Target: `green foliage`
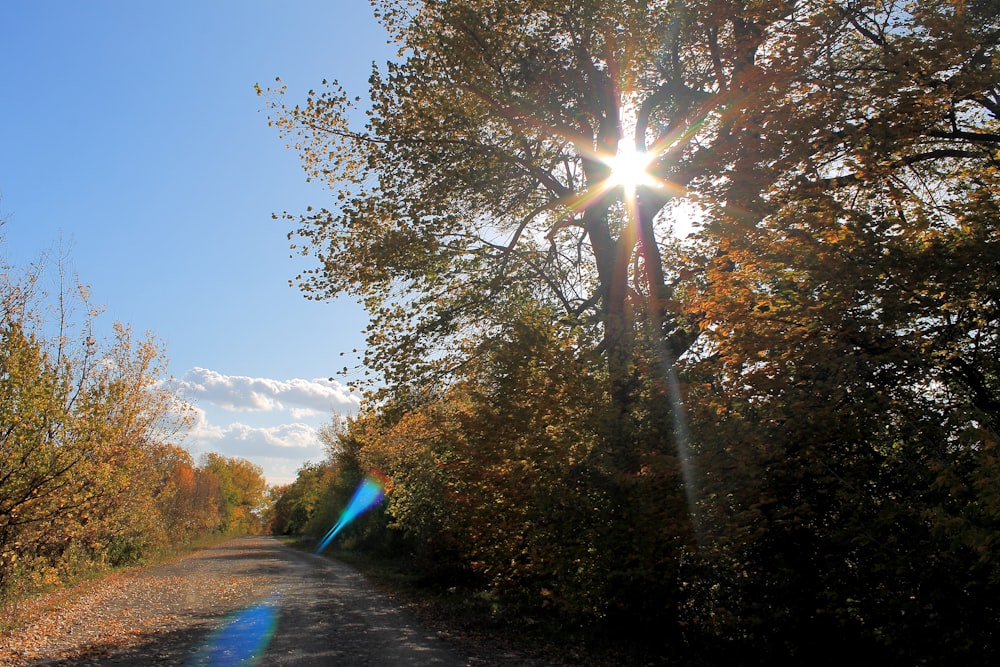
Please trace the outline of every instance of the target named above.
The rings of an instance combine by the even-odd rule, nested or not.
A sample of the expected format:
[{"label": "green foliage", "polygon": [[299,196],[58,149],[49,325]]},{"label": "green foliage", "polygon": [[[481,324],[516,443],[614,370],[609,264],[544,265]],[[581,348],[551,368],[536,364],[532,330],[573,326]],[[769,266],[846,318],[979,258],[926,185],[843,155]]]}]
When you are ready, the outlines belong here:
[{"label": "green foliage", "polygon": [[262,516],[264,511],[267,485],[263,477],[263,470],[259,466],[239,457],[228,457],[211,452],[203,456],[201,468],[218,481],[218,511],[220,519],[218,528],[221,533],[228,535],[257,534],[264,529]]},{"label": "green foliage", "polygon": [[[103,568],[134,565],[214,531],[256,530],[260,523],[249,518],[260,504],[264,483],[259,469],[237,459],[212,460],[213,466],[196,469],[189,454],[173,442],[189,425],[187,407],[172,394],[163,379],[164,355],[151,335],[138,340],[127,326],[115,324],[112,340],[101,344],[91,334],[96,311],[89,306],[83,287],[51,299],[38,289],[44,263],[19,276],[14,267],[5,267],[0,275],[0,596],[23,595]],[[74,309],[81,308],[87,313],[74,339]],[[54,323],[47,313],[54,309]]]},{"label": "green foliage", "polygon": [[[995,604],[1000,566],[991,549],[998,530],[996,497],[981,482],[995,473],[997,390],[995,383],[1000,295],[995,276],[982,268],[997,264],[996,167],[987,167],[973,177],[957,167],[938,193],[953,203],[941,208],[890,187],[896,206],[884,207],[885,191],[853,194],[848,208],[836,192],[810,199],[808,217],[797,202],[777,213],[759,230],[754,255],[741,255],[736,266],[714,275],[695,307],[711,303],[715,357],[690,365],[705,382],[692,387],[704,467],[710,471],[702,510],[720,561],[710,565],[717,571],[743,573],[711,591],[704,609],[726,608],[729,618],[714,620],[729,638],[743,636],[779,655],[789,652],[806,661],[807,639],[835,635],[852,638],[842,649],[892,659],[904,655],[933,662],[972,651],[976,641],[991,644],[998,630]],[[963,193],[982,189],[969,200]],[[901,215],[913,221],[903,228]]]},{"label": "green foliage", "polygon": [[[306,211],[291,236],[319,265],[300,279],[303,290],[316,299],[349,292],[363,299],[373,317],[366,361],[384,384],[348,429],[352,460],[382,468],[394,481],[387,514],[427,564],[470,573],[497,598],[619,631],[630,626],[658,639],[657,655],[697,656],[710,663],[993,664],[997,660],[1000,504],[996,481],[1000,414],[1000,162],[1000,25],[994,2],[840,3],[676,1],[385,2],[379,14],[401,47],[399,59],[372,74],[370,120],[362,130],[348,122],[356,103],[336,86],[289,110],[274,96],[277,126],[296,141],[310,177],[325,179],[339,195],[333,208]],[[657,182],[624,187],[609,182],[611,157],[622,139],[647,152]],[[697,203],[703,229],[683,243],[667,234],[680,198]]]},{"label": "green foliage", "polygon": [[[348,430],[340,418],[336,417],[319,431],[319,435],[328,452],[327,458],[319,463],[306,463],[298,472],[296,480],[277,495],[274,504],[274,514],[271,524],[271,533],[279,535],[297,535],[319,540],[334,526],[359,485],[371,468],[363,467],[357,456],[358,449],[357,428]],[[393,536],[387,533],[387,523],[383,508],[379,507],[356,518],[338,536],[338,547],[345,550],[364,548],[374,551],[390,551],[395,548]]]},{"label": "green foliage", "polygon": [[294,482],[282,490],[275,500],[271,522],[271,533],[278,535],[300,535],[304,533],[307,525],[315,514],[323,491],[326,486],[324,482],[327,465],[307,463],[298,472]]}]

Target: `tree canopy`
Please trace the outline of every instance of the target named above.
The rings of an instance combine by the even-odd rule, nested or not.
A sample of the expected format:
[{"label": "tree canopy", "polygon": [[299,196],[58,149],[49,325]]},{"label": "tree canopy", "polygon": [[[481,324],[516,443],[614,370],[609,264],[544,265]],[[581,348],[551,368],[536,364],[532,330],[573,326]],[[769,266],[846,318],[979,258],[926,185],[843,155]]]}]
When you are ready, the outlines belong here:
[{"label": "tree canopy", "polygon": [[[387,509],[399,529],[446,546],[448,555],[509,590],[515,582],[568,612],[670,623],[672,641],[754,649],[759,658],[822,662],[866,655],[901,664],[958,656],[985,664],[972,647],[995,646],[998,591],[996,461],[1000,422],[1000,17],[994,0],[838,1],[385,1],[372,3],[400,52],[396,60],[374,68],[366,102],[331,84],[290,108],[272,88],[273,121],[301,153],[308,177],[329,183],[336,202],[290,217],[294,247],[318,261],[298,282],[312,299],[355,294],[371,313],[366,361],[382,391],[355,428],[359,459],[381,466],[399,483]],[[518,486],[518,478],[551,481],[554,460],[563,462],[572,485],[556,498]],[[699,230],[685,239],[671,232],[692,214]],[[483,524],[504,526],[504,538],[482,536]],[[819,640],[844,637],[842,656]]]},{"label": "tree canopy", "polygon": [[71,288],[63,263],[57,263],[61,292],[50,296],[41,287],[48,263],[44,258],[31,267],[0,266],[0,601],[7,601],[105,567],[135,564],[208,535],[260,531],[262,523],[259,513],[264,483],[261,470],[244,460],[212,456],[199,468],[179,442],[190,425],[190,408],[175,395],[165,378],[165,354],[151,333],[138,338],[126,324],[114,324],[111,340],[100,340],[94,335],[96,311],[81,284]]},{"label": "tree canopy", "polygon": [[[605,351],[613,391],[624,397],[634,329],[649,324],[674,358],[688,350],[709,321],[678,306],[676,293],[690,278],[666,253],[678,198],[693,199],[702,209],[711,262],[727,267],[742,248],[753,251],[755,228],[788,205],[831,190],[850,202],[860,186],[886,189],[876,202],[904,210],[938,195],[941,164],[970,165],[991,159],[996,147],[996,19],[990,2],[854,3],[806,2],[591,2],[379,2],[379,15],[400,47],[400,59],[372,72],[368,124],[358,129],[351,120],[361,104],[333,83],[292,109],[277,104],[274,122],[295,141],[310,177],[327,181],[337,191],[338,207],[311,210],[299,218],[297,245],[320,260],[318,267],[300,278],[305,293],[320,299],[347,291],[363,298],[373,317],[366,363],[389,381],[418,377],[454,349],[453,338],[472,330],[483,336],[503,325],[489,315],[511,284],[524,284],[557,307],[568,324],[590,327]],[[649,178],[628,186],[611,177],[615,158],[626,145],[647,156]]]}]

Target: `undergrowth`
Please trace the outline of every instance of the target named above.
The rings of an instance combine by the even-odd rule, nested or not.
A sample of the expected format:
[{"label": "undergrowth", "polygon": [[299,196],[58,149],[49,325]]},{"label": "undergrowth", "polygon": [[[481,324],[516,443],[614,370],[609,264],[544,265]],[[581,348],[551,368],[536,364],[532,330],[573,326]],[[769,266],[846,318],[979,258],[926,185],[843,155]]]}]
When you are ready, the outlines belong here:
[{"label": "undergrowth", "polygon": [[[450,577],[422,572],[413,559],[403,555],[379,555],[357,550],[331,547],[324,551],[325,556],[349,565],[363,574],[380,592],[402,603],[424,621],[451,639],[476,643],[500,644],[548,664],[594,667],[627,664],[659,664],[655,654],[631,642],[625,643],[599,627],[583,625],[538,608],[521,604],[512,596],[502,596],[488,589],[473,577]],[[283,537],[282,541],[293,548],[311,551],[316,543],[311,540]]]},{"label": "undergrowth", "polygon": [[161,547],[146,554],[142,559],[127,565],[115,565],[91,559],[73,558],[60,563],[58,567],[24,567],[25,576],[15,576],[7,587],[0,592],[0,636],[17,630],[29,619],[37,615],[47,613],[65,605],[69,601],[86,593],[94,583],[117,573],[163,564],[231,538],[224,535],[210,535],[182,543]]}]

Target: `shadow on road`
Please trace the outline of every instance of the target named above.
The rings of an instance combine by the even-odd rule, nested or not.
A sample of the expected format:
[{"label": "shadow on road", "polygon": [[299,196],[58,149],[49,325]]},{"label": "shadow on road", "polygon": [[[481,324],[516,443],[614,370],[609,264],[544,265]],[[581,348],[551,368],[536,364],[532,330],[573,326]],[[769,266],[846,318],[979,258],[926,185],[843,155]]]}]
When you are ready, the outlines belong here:
[{"label": "shadow on road", "polygon": [[343,564],[288,548],[273,538],[250,538],[238,541],[238,547],[215,548],[170,565],[150,571],[148,576],[169,578],[190,577],[194,571],[220,578],[253,576],[265,582],[253,603],[224,615],[205,609],[184,611],[183,627],[160,631],[132,645],[118,648],[91,647],[74,657],[34,663],[46,667],[80,665],[186,665],[192,667],[219,667],[227,665],[370,665],[459,667],[470,663],[453,648],[419,626],[415,619],[391,600],[376,592],[360,573]]}]

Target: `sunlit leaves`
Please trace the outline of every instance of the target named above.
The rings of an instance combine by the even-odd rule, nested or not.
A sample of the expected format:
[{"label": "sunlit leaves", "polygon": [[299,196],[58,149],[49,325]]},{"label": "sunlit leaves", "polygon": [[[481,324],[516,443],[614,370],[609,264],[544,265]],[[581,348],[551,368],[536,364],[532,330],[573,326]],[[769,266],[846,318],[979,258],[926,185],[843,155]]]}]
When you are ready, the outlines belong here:
[{"label": "sunlit leaves", "polygon": [[453,387],[408,406],[403,414],[372,415],[354,426],[363,438],[362,459],[386,472],[393,481],[388,510],[397,526],[444,566],[470,570],[494,589],[530,596],[548,589],[551,599],[569,613],[583,613],[603,595],[597,584],[607,563],[589,550],[604,528],[609,507],[606,492],[594,483],[601,454],[595,413],[602,394],[590,368],[572,349],[553,338],[553,327],[542,312],[527,314],[512,330],[477,348],[461,371],[462,380]]},{"label": "sunlit leaves", "polygon": [[[372,75],[370,123],[344,135],[349,103],[337,90],[330,91],[331,106],[311,105],[304,109],[277,108],[280,122],[305,134],[330,128],[302,154],[308,166],[327,141],[344,143],[326,164],[340,189],[337,210],[302,217],[298,233],[304,249],[321,260],[321,268],[302,277],[303,290],[317,298],[345,291],[362,295],[375,318],[368,362],[390,382],[409,380],[384,360],[415,356],[409,351],[435,349],[439,355],[452,355],[504,286],[523,281],[562,310],[567,321],[603,323],[607,312],[622,312],[625,291],[609,285],[627,270],[637,239],[628,229],[622,189],[608,179],[608,164],[628,128],[619,127],[621,107],[649,90],[637,74],[647,53],[642,45],[657,32],[649,14],[620,3],[539,3],[529,7],[471,2],[427,3],[411,13],[400,6],[381,8],[405,47],[405,57]],[[435,295],[421,307],[386,318],[386,302],[419,304],[423,295]],[[657,214],[654,196],[643,210],[645,215]],[[654,244],[647,244],[645,264],[653,264]],[[420,363],[410,363],[411,376],[420,377]],[[347,165],[365,165],[353,173]]]},{"label": "sunlit leaves", "polygon": [[[252,531],[260,528],[259,506],[264,482],[259,470],[242,461],[226,459],[200,469],[176,442],[189,424],[188,409],[171,391],[164,378],[165,360],[162,349],[152,336],[136,337],[128,326],[115,324],[111,341],[98,341],[93,334],[95,310],[86,300],[86,290],[65,291],[54,298],[55,325],[45,317],[52,305],[36,280],[46,266],[42,263],[23,279],[15,267],[6,267],[0,281],[0,444],[0,595],[57,584],[92,569],[132,564],[210,532],[224,530]],[[82,322],[74,321],[72,314],[85,312]]]},{"label": "sunlit leaves", "polygon": [[[963,608],[991,614],[998,562],[984,555],[989,534],[997,530],[995,498],[980,481],[994,469],[997,403],[998,287],[992,267],[997,266],[997,166],[984,151],[970,166],[946,158],[919,165],[924,180],[915,181],[917,163],[896,170],[884,165],[867,173],[863,185],[804,190],[773,199],[775,210],[741,237],[725,241],[726,253],[708,263],[701,292],[687,303],[703,315],[711,354],[689,363],[692,405],[706,492],[701,503],[721,559],[713,564],[728,575],[728,602],[739,616],[753,616],[766,607],[792,633],[781,638],[789,651],[807,651],[800,638],[834,624],[867,650],[916,657],[953,654],[969,636],[988,637],[994,630],[983,624],[958,626],[950,621]],[[821,597],[827,601],[822,614],[809,619],[803,612]],[[951,593],[957,585],[967,592],[960,603]],[[930,626],[936,627],[934,642],[924,640]],[[879,163],[886,154],[882,148],[872,154]]]},{"label": "sunlit leaves", "polygon": [[219,514],[218,530],[225,534],[254,534],[262,529],[261,516],[265,501],[267,485],[260,466],[238,457],[228,457],[211,452],[203,456],[201,468],[206,473],[218,480],[219,493],[216,500]]},{"label": "sunlit leaves", "polygon": [[[552,460],[580,461],[579,443],[591,454],[568,497],[581,502],[613,497],[615,511],[602,526],[626,534],[619,569],[579,558],[580,603],[612,580],[623,591],[631,580],[681,604],[686,631],[733,650],[723,664],[753,647],[761,660],[824,663],[830,636],[844,637],[842,662],[977,659],[976,651],[995,644],[996,627],[964,619],[996,619],[996,497],[986,481],[994,474],[998,416],[998,152],[1000,145],[1000,27],[994,2],[620,2],[610,1],[464,2],[380,2],[380,13],[401,48],[399,60],[378,69],[371,82],[369,123],[344,133],[350,102],[334,88],[328,105],[282,116],[318,147],[334,141],[345,153],[327,162],[341,189],[331,209],[302,215],[293,237],[319,264],[300,284],[314,298],[353,293],[372,313],[367,361],[387,388],[358,428],[360,452],[397,479],[388,510],[402,527],[500,586],[522,583],[528,589],[566,564],[545,518],[556,514],[579,528],[581,515],[521,484],[549,478]],[[677,421],[669,419],[669,401],[687,405],[697,469],[697,523],[679,505]],[[605,390],[585,415],[572,402],[597,386],[546,376],[570,368],[551,354],[558,340]],[[666,235],[669,214],[680,196],[697,203],[702,230],[681,245]],[[649,159],[633,190],[613,172],[612,159],[623,139]],[[650,562],[690,565],[681,584],[657,577]],[[676,362],[684,395],[671,397],[665,387]],[[545,583],[549,604],[570,589]],[[547,314],[546,328],[533,319],[536,305]],[[321,154],[303,149],[308,166]]]}]

